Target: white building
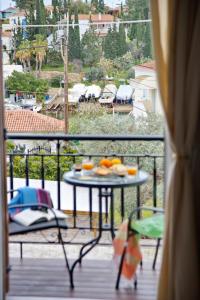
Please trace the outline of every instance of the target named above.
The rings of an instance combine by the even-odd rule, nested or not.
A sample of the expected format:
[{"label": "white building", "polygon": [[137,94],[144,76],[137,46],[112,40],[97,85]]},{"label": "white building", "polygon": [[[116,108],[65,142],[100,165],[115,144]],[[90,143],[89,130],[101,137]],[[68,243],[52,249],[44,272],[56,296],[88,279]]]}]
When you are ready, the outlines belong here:
[{"label": "white building", "polygon": [[9,19],[9,24],[12,25],[18,24],[19,21],[21,25],[22,24],[26,23],[26,17],[25,10],[18,10],[18,11],[10,15],[8,19]]},{"label": "white building", "polygon": [[[80,35],[81,39],[82,37],[86,31],[90,28],[90,23],[94,23],[97,25],[93,25],[97,34],[101,36],[105,36],[107,33],[110,26],[110,24],[104,24],[106,23],[113,22],[115,17],[109,14],[104,14],[98,13],[100,14],[79,14],[78,16],[80,28]],[[72,14],[72,20],[74,23],[74,17]],[[66,20],[62,20],[63,23],[67,21]]]},{"label": "white building", "polygon": [[135,92],[134,97],[135,103],[139,102],[143,103],[145,107],[148,107],[148,111],[149,110],[156,113],[163,114],[162,109],[160,95],[159,93],[156,75],[155,61],[150,61],[152,62],[145,63],[134,67],[135,71],[135,77],[134,79],[130,79],[129,83],[135,88]]}]

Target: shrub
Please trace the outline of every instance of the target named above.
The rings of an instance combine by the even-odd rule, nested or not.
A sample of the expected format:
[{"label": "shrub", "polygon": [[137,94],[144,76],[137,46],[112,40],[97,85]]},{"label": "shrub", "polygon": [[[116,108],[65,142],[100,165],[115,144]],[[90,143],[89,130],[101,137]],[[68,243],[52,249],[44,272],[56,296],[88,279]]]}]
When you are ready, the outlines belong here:
[{"label": "shrub", "polygon": [[50,81],[50,86],[52,87],[56,87],[54,88],[60,87],[60,83],[62,79],[60,76],[55,76],[57,77],[53,77]]},{"label": "shrub", "polygon": [[47,63],[49,67],[56,67],[61,66],[63,65],[63,61],[61,55],[59,51],[51,50],[49,50],[47,54]]},{"label": "shrub", "polygon": [[103,69],[100,67],[92,67],[85,75],[86,79],[91,82],[96,80],[100,80],[104,78],[105,77],[105,73]]},{"label": "shrub", "polygon": [[134,68],[130,68],[127,73],[127,79],[134,78],[135,78],[135,72]]}]

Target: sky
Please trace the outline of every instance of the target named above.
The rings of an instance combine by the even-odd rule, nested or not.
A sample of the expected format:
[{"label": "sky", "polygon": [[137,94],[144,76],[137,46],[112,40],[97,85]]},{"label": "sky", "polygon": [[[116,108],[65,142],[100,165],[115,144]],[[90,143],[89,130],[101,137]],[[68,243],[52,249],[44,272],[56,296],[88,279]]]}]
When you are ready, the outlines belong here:
[{"label": "sky", "polygon": [[[14,6],[15,2],[14,2],[10,0],[0,0],[0,8],[1,10],[6,8],[10,6]],[[120,4],[121,2],[121,0],[105,0],[105,3],[110,5],[113,6],[117,4]],[[51,4],[52,1],[50,0],[44,0],[44,1],[46,5]]]}]

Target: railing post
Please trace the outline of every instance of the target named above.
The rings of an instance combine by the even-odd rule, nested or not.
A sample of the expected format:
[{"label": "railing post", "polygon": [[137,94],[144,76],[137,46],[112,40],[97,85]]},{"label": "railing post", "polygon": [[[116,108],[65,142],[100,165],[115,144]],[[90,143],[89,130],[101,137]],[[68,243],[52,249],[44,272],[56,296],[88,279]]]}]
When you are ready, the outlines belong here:
[{"label": "railing post", "polygon": [[57,148],[57,194],[58,206],[59,211],[61,207],[60,194],[60,141],[58,138],[56,146]]},{"label": "railing post", "polygon": [[27,154],[25,157],[25,172],[26,182],[26,186],[29,186],[29,167],[28,164],[29,166],[28,161],[29,156]]},{"label": "railing post", "polygon": [[156,158],[154,155],[153,162],[153,206],[156,207],[157,207],[157,169],[156,162]]},{"label": "railing post", "polygon": [[[11,153],[9,156],[9,161],[10,167],[9,165],[10,173],[10,190],[12,191],[14,189],[13,180],[13,156]],[[11,192],[11,198],[13,198],[13,192]]]},{"label": "railing post", "polygon": [[[141,206],[140,199],[140,186],[137,186],[137,190],[136,194],[137,200],[137,207],[140,207]],[[139,170],[140,164],[140,158],[138,155],[137,159],[137,163],[138,167]],[[137,213],[137,218],[140,219],[141,217],[141,213],[140,209]]]},{"label": "railing post", "polygon": [[42,189],[46,188],[45,187],[44,172],[44,157],[45,156],[41,155],[41,175],[42,185]]}]

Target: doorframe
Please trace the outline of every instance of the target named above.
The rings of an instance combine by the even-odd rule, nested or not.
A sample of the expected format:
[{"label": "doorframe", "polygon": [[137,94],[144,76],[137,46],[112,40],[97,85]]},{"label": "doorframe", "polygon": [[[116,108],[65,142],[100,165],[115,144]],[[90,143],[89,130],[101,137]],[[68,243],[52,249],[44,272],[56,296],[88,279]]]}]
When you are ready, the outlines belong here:
[{"label": "doorframe", "polygon": [[7,272],[8,260],[8,244],[7,229],[8,225],[7,218],[7,204],[6,181],[6,166],[5,137],[4,106],[4,102],[3,79],[3,66],[2,43],[2,21],[0,18],[0,299],[4,300],[6,297],[6,293],[8,290],[8,276]]}]

